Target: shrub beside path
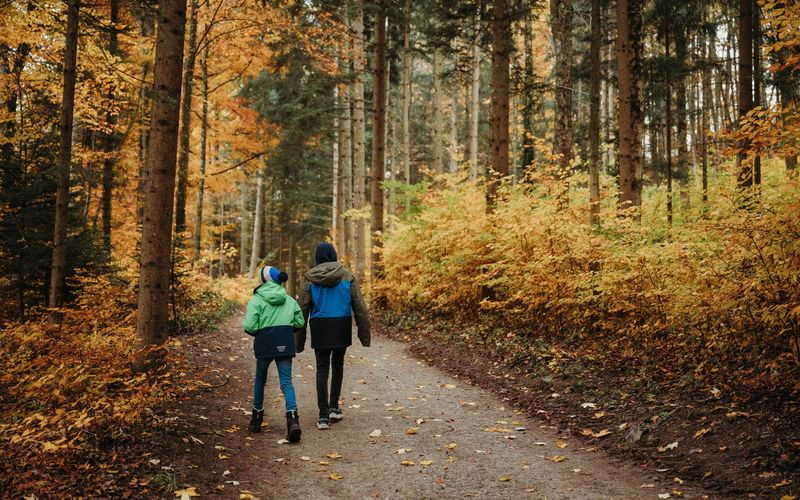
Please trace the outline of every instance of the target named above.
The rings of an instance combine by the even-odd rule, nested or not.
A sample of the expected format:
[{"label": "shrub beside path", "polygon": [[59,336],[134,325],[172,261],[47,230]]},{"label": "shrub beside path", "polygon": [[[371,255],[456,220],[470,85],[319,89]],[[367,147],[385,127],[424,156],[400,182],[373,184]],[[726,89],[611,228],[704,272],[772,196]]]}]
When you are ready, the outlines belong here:
[{"label": "shrub beside path", "polygon": [[170,436],[158,464],[174,469],[178,489],[203,498],[284,498],[288,496],[310,499],[345,498],[661,498],[676,497],[679,488],[685,499],[701,496],[683,487],[658,479],[588,448],[576,439],[525,416],[486,391],[468,385],[415,359],[400,342],[375,337],[371,348],[355,346],[348,350],[342,398],[345,418],[327,431],[316,430],[315,373],[313,351],[307,351],[294,358],[294,378],[303,433],[301,444],[278,444],[285,435],[285,419],[275,369],[271,365],[267,383],[264,433],[254,434],[247,432],[252,386],[252,341],[240,330],[241,314],[236,314],[215,334],[189,339],[187,347],[198,364],[211,370],[207,378],[216,387],[178,405],[177,433]]}]

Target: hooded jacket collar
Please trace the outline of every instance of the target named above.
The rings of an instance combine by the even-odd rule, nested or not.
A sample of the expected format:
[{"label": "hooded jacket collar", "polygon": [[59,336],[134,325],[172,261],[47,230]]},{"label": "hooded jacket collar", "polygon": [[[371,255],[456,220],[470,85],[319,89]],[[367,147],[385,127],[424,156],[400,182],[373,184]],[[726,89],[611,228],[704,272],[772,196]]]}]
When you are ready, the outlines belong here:
[{"label": "hooded jacket collar", "polygon": [[276,282],[270,280],[257,287],[254,293],[271,305],[276,306],[283,304],[288,296],[284,288]]},{"label": "hooded jacket collar", "polygon": [[345,266],[338,262],[324,262],[312,268],[305,274],[305,278],[310,282],[322,286],[328,287],[337,285],[341,281],[350,273]]}]

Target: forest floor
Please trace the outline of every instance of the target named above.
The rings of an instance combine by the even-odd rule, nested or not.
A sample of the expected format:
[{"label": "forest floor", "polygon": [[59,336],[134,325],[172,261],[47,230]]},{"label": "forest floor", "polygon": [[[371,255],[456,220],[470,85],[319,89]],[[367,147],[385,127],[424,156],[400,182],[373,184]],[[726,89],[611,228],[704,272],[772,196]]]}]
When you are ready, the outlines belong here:
[{"label": "forest floor", "polygon": [[[602,453],[595,444],[572,434],[558,423],[527,414],[503,397],[497,396],[456,374],[448,374],[417,359],[403,343],[377,334],[370,349],[355,345],[347,351],[342,398],[345,419],[326,431],[316,430],[314,351],[301,353],[294,361],[294,382],[303,432],[300,444],[283,444],[286,432],[283,403],[274,366],[270,366],[266,391],[264,432],[255,435],[247,431],[252,394],[253,367],[252,340],[241,331],[241,315],[235,313],[217,333],[188,338],[184,344],[194,365],[208,369],[206,380],[213,386],[169,409],[176,422],[163,435],[163,445],[152,473],[165,470],[174,475],[177,489],[206,498],[416,498],[631,498],[704,497],[702,489],[675,481],[678,471],[658,472]],[[174,492],[163,496],[175,499]]]}]

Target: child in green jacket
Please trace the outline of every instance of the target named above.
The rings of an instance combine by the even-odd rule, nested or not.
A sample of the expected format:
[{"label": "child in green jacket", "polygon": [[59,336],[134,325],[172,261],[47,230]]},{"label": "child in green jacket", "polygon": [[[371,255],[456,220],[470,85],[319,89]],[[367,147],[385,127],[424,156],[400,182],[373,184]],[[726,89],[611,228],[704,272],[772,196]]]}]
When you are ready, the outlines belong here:
[{"label": "child in green jacket", "polygon": [[294,388],[292,382],[292,359],[296,353],[294,329],[304,326],[304,315],[296,301],[287,294],[282,284],[288,280],[287,274],[273,267],[265,266],[260,273],[262,284],[254,290],[254,294],[248,303],[243,325],[245,332],[254,337],[254,352],[256,359],[256,370],[254,384],[254,400],[250,428],[250,432],[260,432],[264,416],[263,401],[268,367],[271,361],[275,360],[279,376],[280,386],[285,398],[287,425],[287,438],[291,443],[300,441],[301,431]]}]

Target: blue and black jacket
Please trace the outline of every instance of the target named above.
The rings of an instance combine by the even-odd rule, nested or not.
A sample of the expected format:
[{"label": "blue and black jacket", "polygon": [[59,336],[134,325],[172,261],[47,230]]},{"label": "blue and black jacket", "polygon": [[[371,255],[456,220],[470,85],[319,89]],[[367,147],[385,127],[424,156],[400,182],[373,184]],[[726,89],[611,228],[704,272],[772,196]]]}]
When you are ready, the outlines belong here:
[{"label": "blue and black jacket", "polygon": [[[369,318],[366,304],[351,271],[337,261],[320,263],[305,274],[299,303],[311,332],[311,347],[315,349],[331,349],[352,346],[352,321],[354,316],[358,330],[358,338],[363,346],[368,347],[371,339]],[[298,353],[303,350],[306,338],[306,328],[297,331],[295,337]]]}]

